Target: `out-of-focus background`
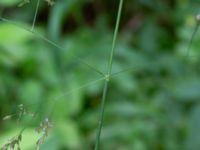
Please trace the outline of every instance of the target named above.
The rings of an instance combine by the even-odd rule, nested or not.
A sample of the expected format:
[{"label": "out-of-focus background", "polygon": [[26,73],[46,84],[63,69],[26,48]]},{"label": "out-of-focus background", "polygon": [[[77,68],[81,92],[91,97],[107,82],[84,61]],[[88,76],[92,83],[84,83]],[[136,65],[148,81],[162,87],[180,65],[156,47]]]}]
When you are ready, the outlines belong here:
[{"label": "out-of-focus background", "polygon": [[[44,150],[93,150],[98,122],[100,101],[103,85],[102,77],[94,69],[106,73],[119,0],[57,0],[53,6],[49,6],[47,2],[41,0],[33,34],[22,27],[31,29],[37,1],[33,0],[28,4],[18,7],[20,0],[0,0],[0,16],[11,20],[0,20],[0,148],[23,129],[21,149],[26,150],[32,150],[36,148],[36,141],[42,136],[35,131],[43,120],[48,118],[52,127],[47,138],[40,148]],[[200,150],[200,76],[199,64],[200,33],[196,33],[188,54],[187,50],[196,24],[195,16],[200,9],[200,0],[124,0],[124,4],[116,50],[114,57],[112,76],[107,99],[104,123],[101,141],[101,150]],[[49,42],[48,39],[54,42]]]}]

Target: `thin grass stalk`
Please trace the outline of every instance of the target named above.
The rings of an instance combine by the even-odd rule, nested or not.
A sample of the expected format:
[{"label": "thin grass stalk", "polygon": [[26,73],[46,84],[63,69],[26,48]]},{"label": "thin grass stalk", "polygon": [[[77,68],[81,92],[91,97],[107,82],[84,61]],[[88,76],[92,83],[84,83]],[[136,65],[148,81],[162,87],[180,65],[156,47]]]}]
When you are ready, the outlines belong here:
[{"label": "thin grass stalk", "polygon": [[40,2],[40,0],[37,0],[37,3],[35,12],[32,25],[31,30],[32,32],[34,30],[36,21],[39,8]]},{"label": "thin grass stalk", "polygon": [[112,71],[113,59],[114,53],[116,46],[116,41],[119,29],[119,27],[121,16],[122,8],[123,4],[123,0],[120,0],[117,16],[117,20],[116,21],[114,33],[112,42],[112,46],[111,50],[110,57],[108,64],[108,68],[107,75],[106,74],[104,84],[102,97],[101,101],[100,116],[99,120],[99,124],[97,132],[95,146],[95,150],[99,150],[100,140],[102,128],[104,116],[105,107],[106,97],[108,92],[108,88],[110,79],[110,76]]},{"label": "thin grass stalk", "polygon": [[200,23],[197,19],[197,22],[195,26],[195,28],[190,39],[190,41],[187,48],[186,52],[186,56],[185,58],[187,61],[188,56],[189,58],[189,53],[193,42],[194,40],[194,38],[198,30]]}]

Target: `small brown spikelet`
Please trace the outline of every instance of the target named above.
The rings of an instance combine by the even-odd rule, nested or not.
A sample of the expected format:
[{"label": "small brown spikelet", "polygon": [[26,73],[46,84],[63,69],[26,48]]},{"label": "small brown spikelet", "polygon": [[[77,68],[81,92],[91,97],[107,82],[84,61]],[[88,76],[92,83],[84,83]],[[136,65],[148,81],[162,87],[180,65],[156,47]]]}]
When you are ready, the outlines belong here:
[{"label": "small brown spikelet", "polygon": [[21,1],[18,5],[18,7],[21,7],[28,3],[30,3],[30,0],[25,0]]}]

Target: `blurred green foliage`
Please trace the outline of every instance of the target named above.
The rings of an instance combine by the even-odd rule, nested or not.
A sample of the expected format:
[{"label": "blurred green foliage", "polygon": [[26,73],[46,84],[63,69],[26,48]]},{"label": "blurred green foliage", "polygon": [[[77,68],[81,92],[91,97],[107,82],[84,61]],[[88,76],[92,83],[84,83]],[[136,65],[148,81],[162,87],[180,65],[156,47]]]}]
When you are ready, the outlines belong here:
[{"label": "blurred green foliage", "polygon": [[[59,49],[45,41],[38,36],[10,23],[4,21],[0,21],[0,117],[3,118],[8,115],[16,114],[9,120],[0,120],[0,145],[5,144],[7,140],[19,133],[22,128],[26,127],[22,139],[22,149],[31,150],[36,148],[36,142],[39,137],[35,130],[43,119],[49,116],[53,126],[49,136],[42,146],[43,150],[67,149],[72,150],[85,150],[93,148],[98,120],[98,113],[102,90],[102,80],[93,82],[101,78],[96,72],[80,61],[79,57],[87,63],[104,72],[109,58],[112,36],[116,15],[118,1],[96,0],[58,0],[52,7],[41,1],[37,18],[35,31],[53,41],[65,49]],[[199,62],[200,34],[196,33],[188,58],[186,52],[195,24],[195,17],[200,7],[199,1],[179,0],[125,0],[117,47],[114,59],[113,73],[107,101],[101,145],[101,150],[200,150],[200,109],[199,98],[200,78]],[[36,5],[36,0],[22,7],[17,7],[19,0],[0,0],[0,15],[25,27],[31,28]],[[22,103],[27,113],[18,121],[20,104]],[[32,117],[28,114],[36,112],[36,116]],[[114,74],[122,70],[125,72]]]}]

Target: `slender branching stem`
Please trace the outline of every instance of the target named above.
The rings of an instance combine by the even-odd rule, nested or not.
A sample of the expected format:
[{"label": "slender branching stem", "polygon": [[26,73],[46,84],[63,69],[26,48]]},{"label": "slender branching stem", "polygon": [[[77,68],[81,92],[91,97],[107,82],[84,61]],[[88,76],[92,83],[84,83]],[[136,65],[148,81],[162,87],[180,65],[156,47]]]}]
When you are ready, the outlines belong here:
[{"label": "slender branching stem", "polygon": [[[30,33],[37,38],[42,40],[50,45],[51,45],[55,47],[60,50],[66,50],[65,48],[57,44],[53,41],[47,38],[41,34],[34,31],[31,31],[31,29],[25,27],[15,22],[5,18],[1,17],[0,16],[0,21],[2,21],[8,23],[17,27]],[[102,76],[104,76],[104,73],[100,71],[100,70],[84,61],[83,59],[73,54],[70,54],[68,55],[74,58],[81,63],[81,64],[86,66],[95,72]]]},{"label": "slender branching stem", "polygon": [[100,142],[101,132],[103,124],[104,114],[106,98],[108,90],[109,83],[110,79],[110,76],[112,71],[113,57],[116,45],[116,41],[118,33],[120,20],[121,16],[122,8],[123,4],[123,0],[120,0],[118,11],[116,25],[115,24],[115,29],[113,37],[112,45],[108,67],[107,75],[105,75],[105,79],[104,84],[103,93],[101,101],[100,115],[98,128],[97,131],[95,146],[95,150],[99,150],[99,146]]}]

